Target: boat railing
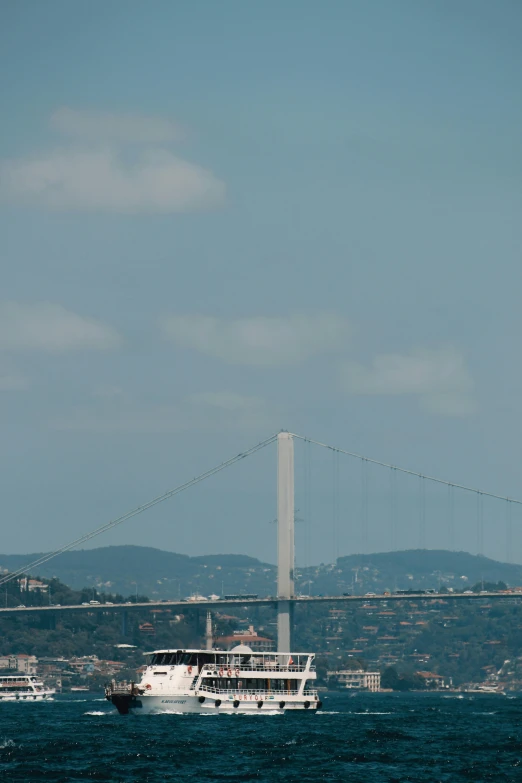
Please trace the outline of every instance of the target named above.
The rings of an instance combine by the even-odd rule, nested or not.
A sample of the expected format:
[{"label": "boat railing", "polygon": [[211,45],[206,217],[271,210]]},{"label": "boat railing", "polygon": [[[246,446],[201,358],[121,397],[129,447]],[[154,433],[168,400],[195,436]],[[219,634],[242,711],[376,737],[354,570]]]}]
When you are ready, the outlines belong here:
[{"label": "boat railing", "polygon": [[105,685],[105,690],[106,696],[111,696],[109,695],[116,694],[125,695],[130,694],[132,695],[138,693],[138,685],[134,682],[129,682],[125,681],[117,682],[113,680]]},{"label": "boat railing", "polygon": [[308,669],[306,665],[297,664],[287,665],[282,665],[276,662],[266,661],[262,663],[251,664],[219,665],[216,667],[205,667],[204,672],[205,676],[227,676],[228,670],[234,674],[238,671],[241,676],[245,676],[247,672],[253,672],[257,673],[264,672],[281,672],[294,673],[303,672],[307,670],[311,672],[315,672],[315,666],[311,665]]},{"label": "boat railing", "polygon": [[126,694],[130,693],[131,688],[130,684],[126,683],[111,683],[106,686],[106,691],[113,694]]},{"label": "boat railing", "polygon": [[[273,696],[292,695],[297,696],[299,692],[296,690],[285,689],[281,690],[275,690],[244,688],[232,689],[220,688],[202,685],[196,690],[199,692],[204,692],[219,695],[248,695],[257,696],[262,695],[266,697],[269,696]],[[309,689],[303,691],[301,695],[313,697],[317,696],[318,692],[317,690]]]}]

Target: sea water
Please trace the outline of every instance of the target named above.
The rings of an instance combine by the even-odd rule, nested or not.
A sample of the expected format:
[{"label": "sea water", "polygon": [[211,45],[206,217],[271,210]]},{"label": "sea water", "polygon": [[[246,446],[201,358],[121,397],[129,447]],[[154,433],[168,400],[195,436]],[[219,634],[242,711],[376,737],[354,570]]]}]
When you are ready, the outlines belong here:
[{"label": "sea water", "polygon": [[73,781],[144,782],[257,781],[270,782],[341,781],[377,783],[428,782],[469,783],[477,781],[522,782],[522,695],[418,694],[327,694],[322,696],[324,708],[321,712],[274,714],[264,710],[251,715],[184,715],[175,713],[120,716],[100,695],[84,694],[59,696],[51,703],[0,703],[0,779],[1,783],[44,781],[69,783]]}]

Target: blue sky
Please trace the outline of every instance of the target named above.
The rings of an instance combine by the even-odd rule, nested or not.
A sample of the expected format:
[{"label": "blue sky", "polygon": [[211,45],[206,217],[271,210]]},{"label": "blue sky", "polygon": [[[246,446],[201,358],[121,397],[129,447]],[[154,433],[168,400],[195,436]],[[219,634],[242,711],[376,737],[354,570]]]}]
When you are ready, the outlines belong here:
[{"label": "blue sky", "polygon": [[[4,552],[31,552],[55,547],[284,428],[373,457],[513,497],[521,497],[521,297],[522,105],[520,96],[522,9],[517,0],[299,2],[295,1],[89,2],[5,0],[0,11],[0,90],[4,110],[0,138],[0,226],[2,271],[0,297],[0,458]],[[275,454],[272,450],[96,542],[146,544],[188,553],[238,551],[274,560]],[[313,487],[312,549],[317,560],[331,560],[332,478],[327,458],[316,457]],[[341,464],[341,554],[360,550],[361,489],[356,466]],[[387,477],[371,477],[370,551],[389,548]],[[417,545],[418,491],[401,484],[398,546]],[[504,505],[485,508],[485,554],[505,558]],[[442,497],[429,495],[428,546],[449,546],[447,507]],[[457,547],[476,552],[474,498],[459,505]],[[522,562],[522,514],[513,510],[513,559]]]}]

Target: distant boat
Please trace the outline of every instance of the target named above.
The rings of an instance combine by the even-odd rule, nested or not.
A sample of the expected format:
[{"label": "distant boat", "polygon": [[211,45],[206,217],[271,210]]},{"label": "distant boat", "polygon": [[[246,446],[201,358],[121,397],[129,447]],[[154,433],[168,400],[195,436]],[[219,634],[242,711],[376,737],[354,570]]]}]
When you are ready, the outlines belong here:
[{"label": "distant boat", "polygon": [[45,687],[43,682],[37,679],[37,677],[29,675],[13,675],[11,676],[0,676],[0,701],[40,701],[52,699],[56,691]]}]

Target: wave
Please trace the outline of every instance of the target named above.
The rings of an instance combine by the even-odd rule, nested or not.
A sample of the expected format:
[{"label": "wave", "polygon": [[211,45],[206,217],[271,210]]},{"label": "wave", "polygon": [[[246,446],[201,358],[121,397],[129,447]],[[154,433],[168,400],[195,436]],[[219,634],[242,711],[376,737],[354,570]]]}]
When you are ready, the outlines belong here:
[{"label": "wave", "polygon": [[75,704],[84,703],[92,700],[87,699],[64,699],[60,698],[59,700],[60,704],[67,703],[73,703]]},{"label": "wave", "polygon": [[99,716],[104,716],[112,714],[106,711],[88,711],[84,713],[84,715]]}]

